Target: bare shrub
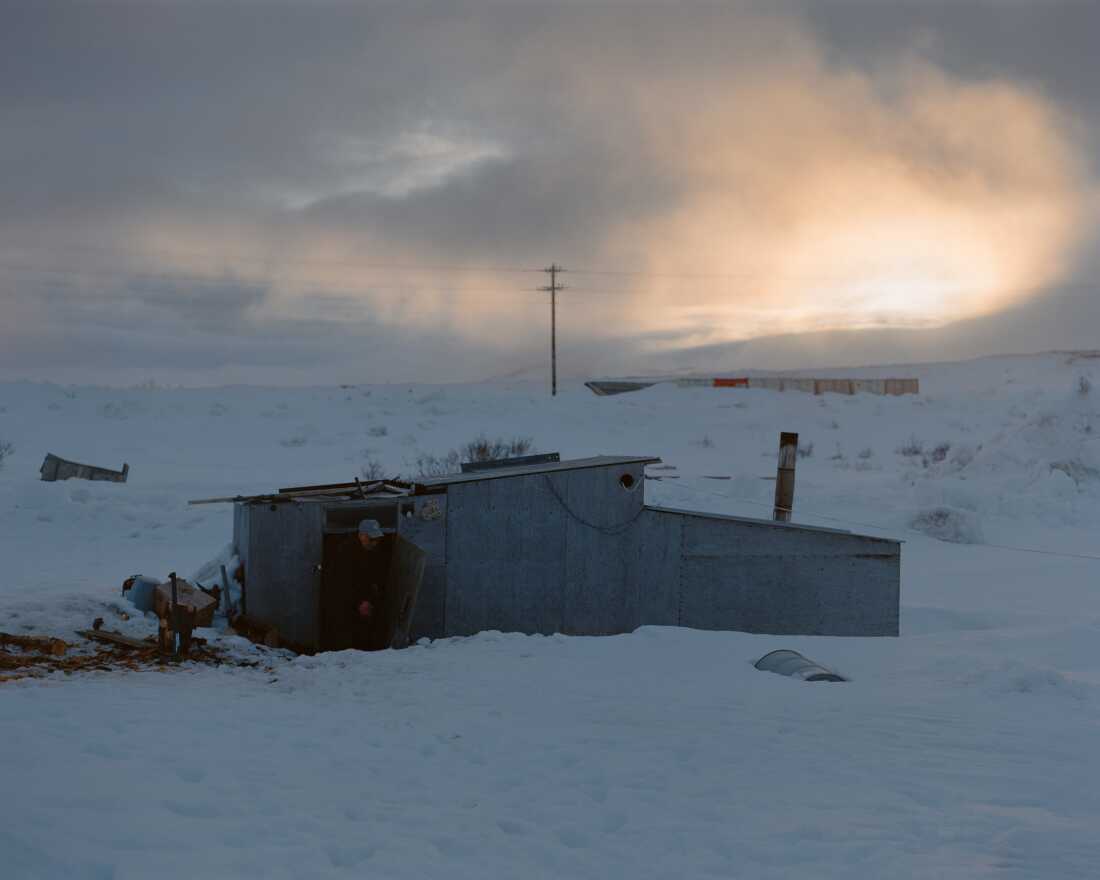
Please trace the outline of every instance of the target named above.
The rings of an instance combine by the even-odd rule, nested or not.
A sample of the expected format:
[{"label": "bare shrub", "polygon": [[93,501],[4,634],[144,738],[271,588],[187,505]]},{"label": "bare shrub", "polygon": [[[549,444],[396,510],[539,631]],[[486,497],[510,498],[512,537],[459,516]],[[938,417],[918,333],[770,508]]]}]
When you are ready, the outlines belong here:
[{"label": "bare shrub", "polygon": [[703,437],[698,441],[698,445],[704,448],[714,448],[714,442],[709,435],[703,435]]},{"label": "bare shrub", "polygon": [[1081,397],[1086,397],[1090,394],[1092,385],[1091,381],[1087,375],[1082,374],[1077,377],[1076,388],[1076,393]]},{"label": "bare shrub", "polygon": [[969,446],[964,445],[956,448],[951,457],[951,462],[954,467],[960,470],[966,468],[974,459],[976,454],[976,450]]},{"label": "bare shrub", "polygon": [[951,448],[950,442],[941,442],[934,447],[930,453],[930,460],[935,463],[939,463],[945,461]]},{"label": "bare shrub", "polygon": [[372,426],[368,431],[368,435],[372,437],[384,437],[388,435],[388,428],[383,425]]},{"label": "bare shrub", "polygon": [[911,435],[909,439],[896,449],[897,454],[906,457],[917,457],[922,455],[924,451],[922,442],[915,435]]},{"label": "bare shrub", "polygon": [[800,458],[808,458],[812,457],[814,450],[814,446],[813,442],[808,442],[799,445],[797,448],[797,456]]},{"label": "bare shrub", "polygon": [[463,461],[468,462],[485,462],[526,455],[533,450],[533,439],[528,437],[498,438],[490,440],[486,435],[482,434],[458,449],[460,454],[464,456]]},{"label": "bare shrub", "polygon": [[870,460],[874,454],[872,448],[866,447],[858,452],[858,458],[864,461]]},{"label": "bare shrub", "polygon": [[362,478],[371,481],[383,480],[392,475],[388,473],[380,461],[373,457],[368,456],[364,461],[360,469],[360,474]]},{"label": "bare shrub", "polygon": [[0,470],[2,470],[4,465],[5,459],[14,453],[14,448],[11,443],[4,442],[0,442]]},{"label": "bare shrub", "polygon": [[1051,471],[1061,471],[1071,478],[1078,487],[1087,482],[1094,481],[1100,476],[1100,472],[1094,467],[1088,465],[1077,458],[1054,462],[1050,464]]},{"label": "bare shrub", "polygon": [[483,433],[465,444],[440,456],[425,454],[417,456],[415,463],[418,476],[423,477],[441,476],[460,472],[462,463],[497,461],[503,459],[526,455],[535,449],[532,438],[520,437],[490,439]]},{"label": "bare shrub", "polygon": [[919,511],[910,522],[910,527],[916,531],[945,542],[965,544],[982,543],[983,537],[980,523],[971,512],[947,507],[937,507]]},{"label": "bare shrub", "polygon": [[418,455],[415,461],[415,466],[418,477],[422,478],[440,476],[457,473],[461,471],[461,457],[457,450],[452,449],[447,454],[440,456],[425,454]]}]

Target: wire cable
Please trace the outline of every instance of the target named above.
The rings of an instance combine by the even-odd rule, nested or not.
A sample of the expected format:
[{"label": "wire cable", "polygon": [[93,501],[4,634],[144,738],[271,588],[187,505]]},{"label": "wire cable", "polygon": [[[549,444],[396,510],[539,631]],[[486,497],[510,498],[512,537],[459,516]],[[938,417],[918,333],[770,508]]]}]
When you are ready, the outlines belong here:
[{"label": "wire cable", "polygon": [[611,526],[603,526],[592,522],[582,517],[573,511],[554,485],[549,475],[544,475],[544,480],[549,490],[566,514],[577,523],[588,528],[609,536],[621,534],[629,529],[645,510],[645,504],[640,504],[637,511],[630,517],[621,523]]},{"label": "wire cable", "polygon": [[[890,527],[824,514],[800,506],[799,513],[826,520],[889,532],[904,532],[928,540],[939,540],[913,529],[904,527]],[[974,542],[963,546],[980,546],[1009,551],[1097,561],[1100,561],[1100,555],[1073,553],[1026,547],[980,542]],[[740,497],[711,492],[714,497],[782,511],[794,515],[795,511],[791,508],[777,507],[773,504]],[[661,480],[680,477],[704,479],[733,479],[728,476],[698,475],[684,475],[654,476],[646,475],[647,480]]]}]

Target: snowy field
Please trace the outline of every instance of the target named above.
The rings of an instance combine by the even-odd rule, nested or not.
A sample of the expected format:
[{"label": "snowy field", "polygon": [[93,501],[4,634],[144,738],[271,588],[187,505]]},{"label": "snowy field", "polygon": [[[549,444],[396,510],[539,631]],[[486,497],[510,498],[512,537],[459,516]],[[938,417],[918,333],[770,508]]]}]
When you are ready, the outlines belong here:
[{"label": "snowy field", "polygon": [[[793,638],[655,628],[611,638],[530,637],[496,632],[375,654],[349,652],[297,658],[266,652],[266,668],[187,666],[166,672],[100,672],[0,683],[0,876],[7,878],[402,878],[406,877],[1089,878],[1100,873],[1100,558],[1100,532],[1100,359],[1048,354],[882,371],[920,376],[922,395],[896,399],[663,386],[608,399],[571,384],[554,401],[534,385],[348,387],[313,389],[111,389],[0,384],[0,440],[15,447],[0,469],[0,631],[71,636],[97,616],[140,637],[154,631],[146,619],[118,620],[119,584],[131,573],[190,573],[223,550],[232,535],[229,506],[188,507],[187,499],[350,479],[372,463],[390,473],[412,473],[419,454],[443,454],[478,434],[532,437],[537,448],[571,457],[603,453],[660,455],[680,478],[646,481],[647,501],[724,513],[769,516],[778,431],[795,430],[812,453],[799,460],[795,520],[903,539],[902,636],[896,639]],[[807,684],[752,669],[754,659],[788,646],[851,677],[847,684]],[[126,485],[37,481],[45,452],[132,472]],[[991,545],[1037,548],[1064,555],[1015,552]]]}]

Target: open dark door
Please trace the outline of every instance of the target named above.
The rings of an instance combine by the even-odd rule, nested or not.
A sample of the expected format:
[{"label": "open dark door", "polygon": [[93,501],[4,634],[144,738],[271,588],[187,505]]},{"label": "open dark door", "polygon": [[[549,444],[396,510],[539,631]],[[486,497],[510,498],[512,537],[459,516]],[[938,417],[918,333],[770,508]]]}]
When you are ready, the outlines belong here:
[{"label": "open dark door", "polygon": [[426,551],[400,535],[394,537],[393,551],[391,557],[388,589],[389,597],[387,608],[389,615],[390,646],[396,648],[407,647],[414,610],[427,559]]},{"label": "open dark door", "polygon": [[388,535],[373,549],[364,549],[355,533],[342,532],[325,534],[322,570],[320,651],[349,649],[374,650],[407,645],[413,612],[426,561],[426,554],[413,543],[397,535]]}]

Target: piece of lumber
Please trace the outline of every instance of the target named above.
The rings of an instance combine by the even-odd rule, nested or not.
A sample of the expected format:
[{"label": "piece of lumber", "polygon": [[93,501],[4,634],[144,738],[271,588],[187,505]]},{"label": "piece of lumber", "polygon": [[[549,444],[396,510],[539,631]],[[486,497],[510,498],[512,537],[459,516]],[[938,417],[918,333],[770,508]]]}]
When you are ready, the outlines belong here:
[{"label": "piece of lumber", "polygon": [[198,505],[243,502],[275,497],[277,496],[229,496],[195,499],[188,500],[188,505]]},{"label": "piece of lumber", "polygon": [[77,634],[88,639],[134,649],[148,649],[156,647],[148,642],[131,637],[115,631],[99,630],[77,630]]}]

